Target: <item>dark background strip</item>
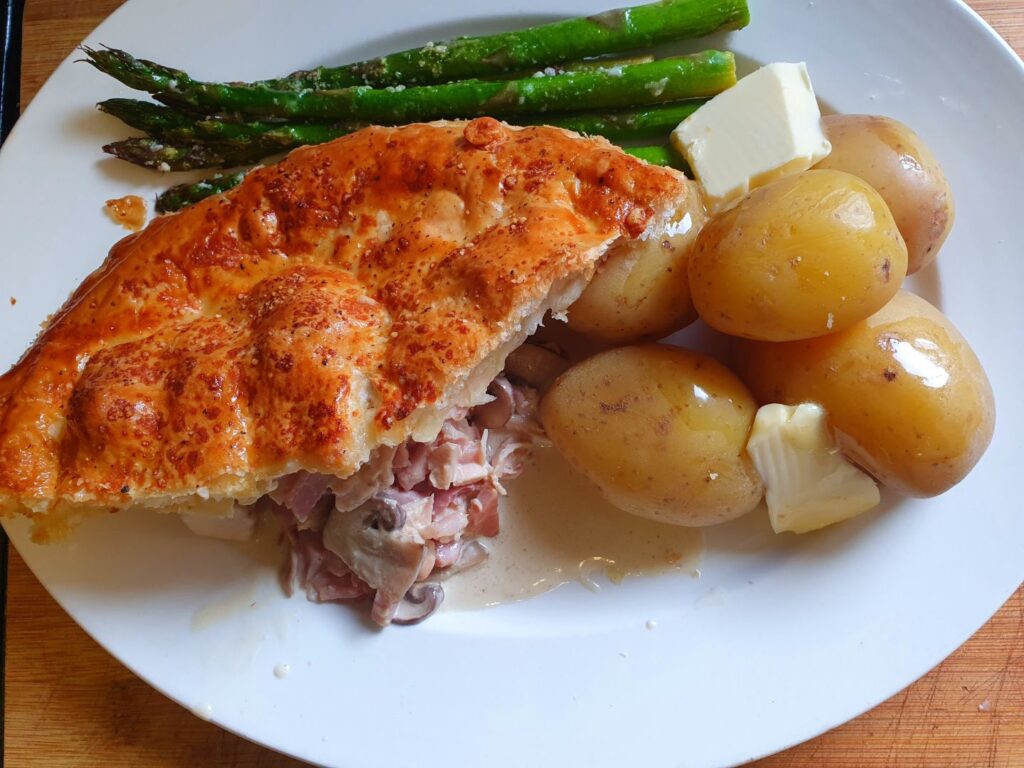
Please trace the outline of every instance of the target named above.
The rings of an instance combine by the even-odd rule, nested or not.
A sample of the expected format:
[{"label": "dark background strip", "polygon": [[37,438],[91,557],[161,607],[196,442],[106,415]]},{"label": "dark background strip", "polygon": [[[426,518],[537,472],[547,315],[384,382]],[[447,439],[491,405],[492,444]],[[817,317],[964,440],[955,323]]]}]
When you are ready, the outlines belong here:
[{"label": "dark background strip", "polygon": [[[24,0],[4,0],[2,24],[0,31],[0,146],[6,138],[20,113],[21,46]],[[4,691],[6,647],[6,617],[8,558],[8,542],[5,532],[0,527],[0,768],[4,765]]]}]

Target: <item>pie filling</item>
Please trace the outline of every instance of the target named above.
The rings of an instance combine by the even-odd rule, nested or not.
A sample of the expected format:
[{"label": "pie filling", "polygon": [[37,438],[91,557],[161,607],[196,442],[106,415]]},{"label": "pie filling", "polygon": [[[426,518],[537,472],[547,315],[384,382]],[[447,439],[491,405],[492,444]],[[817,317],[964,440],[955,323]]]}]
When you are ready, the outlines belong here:
[{"label": "pie filling", "polygon": [[546,441],[536,416],[537,392],[498,376],[488,390],[495,399],[471,410],[453,409],[432,443],[408,441],[396,447],[380,447],[356,474],[343,480],[327,475],[299,472],[281,479],[277,488],[250,508],[250,512],[272,509],[282,523],[289,550],[282,576],[287,593],[301,587],[312,601],[324,602],[372,599],[371,619],[379,625],[417,623],[439,607],[445,595],[440,580],[485,561],[489,553],[481,541],[499,533],[498,498],[506,493],[503,482],[520,474],[533,447]]}]

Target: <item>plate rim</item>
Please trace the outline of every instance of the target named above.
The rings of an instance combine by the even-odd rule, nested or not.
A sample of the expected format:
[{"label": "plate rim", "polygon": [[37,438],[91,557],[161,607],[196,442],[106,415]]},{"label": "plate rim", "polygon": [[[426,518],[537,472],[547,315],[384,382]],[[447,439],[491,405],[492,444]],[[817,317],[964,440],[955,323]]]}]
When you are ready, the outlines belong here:
[{"label": "plate rim", "polygon": [[[63,598],[51,591],[24,555],[23,559],[32,572],[66,613],[97,643],[148,684],[187,709],[192,709],[187,703],[143,673],[108,645],[102,641],[66,606]],[[1024,63],[1005,39],[975,10],[964,0],[944,0],[947,4],[957,7],[971,23],[983,29],[989,38],[994,38],[1004,57],[1008,55],[1017,68],[1022,94],[1024,94]],[[55,69],[36,93],[21,116],[30,115],[39,100],[54,84],[56,74],[76,59],[77,47]],[[146,0],[128,0],[105,18],[82,42],[95,38],[112,21],[118,19],[131,9],[145,4]],[[213,721],[220,727],[246,739],[283,754],[290,754],[306,761],[309,757],[269,744],[232,727],[214,717]],[[752,757],[754,759],[781,751],[814,737],[874,708],[878,703],[869,705],[852,717],[830,724],[808,737],[794,741],[779,749]],[[915,681],[939,664],[981,628],[983,624],[962,633],[962,637],[936,661],[929,664],[923,672],[914,677]],[[1020,584],[1008,590],[985,620],[990,619],[1018,588]],[[9,147],[18,144],[21,140],[8,142],[0,152],[0,169],[2,169],[4,157],[13,153]],[[24,120],[20,118],[9,138],[17,139],[19,127],[24,126]],[[882,700],[886,700],[906,686],[902,685]],[[10,521],[4,520],[3,525],[6,530]]]}]

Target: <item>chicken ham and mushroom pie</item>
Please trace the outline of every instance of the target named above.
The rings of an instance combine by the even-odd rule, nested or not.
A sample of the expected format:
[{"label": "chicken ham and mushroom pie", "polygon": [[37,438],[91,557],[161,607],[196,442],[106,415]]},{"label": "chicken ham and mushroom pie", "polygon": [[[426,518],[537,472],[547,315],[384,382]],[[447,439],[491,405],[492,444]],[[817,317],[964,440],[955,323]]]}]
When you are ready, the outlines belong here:
[{"label": "chicken ham and mushroom pie", "polygon": [[562,312],[575,300],[612,243],[659,234],[687,191],[682,174],[634,159],[605,141],[549,127],[517,128],[482,118],[365,130],[323,145],[296,150],[278,164],[251,172],[239,187],[154,222],[116,245],[103,265],[83,282],[20,361],[0,379],[0,514],[31,516],[37,542],[62,538],[86,514],[139,506],[186,513],[197,528],[244,533],[253,509],[268,507],[282,518],[290,545],[289,576],[317,600],[372,597],[375,621],[415,621],[441,599],[430,575],[466,567],[483,556],[477,538],[496,535],[502,481],[520,472],[529,447],[543,436],[533,416],[536,395],[500,376],[506,359],[550,312]]}]

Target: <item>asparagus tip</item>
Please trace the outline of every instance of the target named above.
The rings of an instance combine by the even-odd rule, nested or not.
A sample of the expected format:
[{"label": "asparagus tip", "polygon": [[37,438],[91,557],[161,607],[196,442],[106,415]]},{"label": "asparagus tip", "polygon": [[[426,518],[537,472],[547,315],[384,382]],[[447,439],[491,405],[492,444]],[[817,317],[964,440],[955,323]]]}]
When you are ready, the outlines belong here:
[{"label": "asparagus tip", "polygon": [[78,50],[84,54],[84,58],[75,59],[75,63],[87,63],[99,69],[97,58],[100,53],[95,49],[83,44],[79,46]]},{"label": "asparagus tip", "polygon": [[116,77],[119,70],[132,64],[133,58],[123,51],[104,45],[99,49],[84,45],[80,45],[80,50],[85,54],[86,58],[76,60],[90,64],[103,73]]},{"label": "asparagus tip", "polygon": [[123,142],[110,142],[102,146],[101,150],[105,153],[121,159],[126,159],[124,156],[125,152],[124,151]]}]

